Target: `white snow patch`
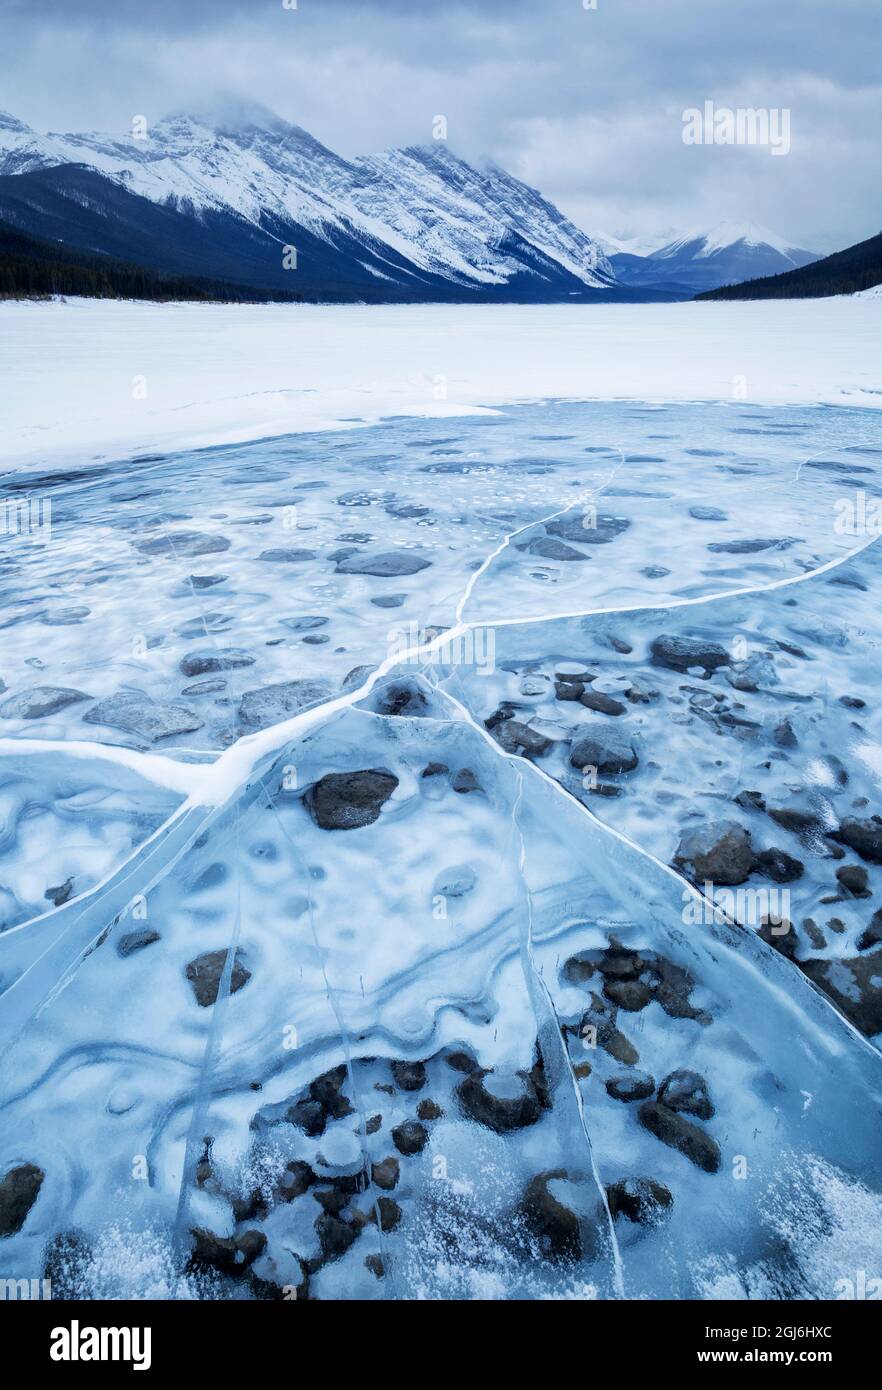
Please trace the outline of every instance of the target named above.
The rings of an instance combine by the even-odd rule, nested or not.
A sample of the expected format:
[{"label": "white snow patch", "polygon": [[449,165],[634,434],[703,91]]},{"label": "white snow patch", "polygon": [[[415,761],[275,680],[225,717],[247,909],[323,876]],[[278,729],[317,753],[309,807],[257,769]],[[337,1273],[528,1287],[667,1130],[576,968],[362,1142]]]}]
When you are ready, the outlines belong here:
[{"label": "white snow patch", "polygon": [[491,406],[546,399],[746,400],[769,403],[819,402],[881,408],[882,350],[878,296],[801,301],[624,305],[478,306],[161,305],[111,301],[6,302],[0,305],[0,373],[5,385],[4,446],[7,469],[54,467],[126,454],[192,448],[334,427],[344,420],[369,423],[394,414],[429,416],[462,415]]}]

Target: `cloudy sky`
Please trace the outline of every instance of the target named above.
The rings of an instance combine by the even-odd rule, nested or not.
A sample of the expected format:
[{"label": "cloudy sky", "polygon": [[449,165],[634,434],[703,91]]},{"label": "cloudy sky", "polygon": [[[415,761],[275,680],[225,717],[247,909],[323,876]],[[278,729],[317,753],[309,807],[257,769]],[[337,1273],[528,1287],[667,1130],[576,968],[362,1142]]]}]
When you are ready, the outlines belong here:
[{"label": "cloudy sky", "polygon": [[[447,117],[450,148],[468,158],[485,153],[537,187],[590,232],[635,233],[709,225],[721,220],[754,221],[811,250],[833,250],[881,230],[882,0],[596,0],[596,10],[571,0],[300,0],[289,10],[282,0],[69,0],[62,5],[0,0],[0,104],[39,130],[130,130],[134,113],[155,120],[170,111],[200,108],[224,92],[262,101],[345,156],[429,140],[435,115]],[[790,109],[791,152],[783,158],[762,147],[686,146],[682,140],[682,112],[709,99],[718,106]]]}]

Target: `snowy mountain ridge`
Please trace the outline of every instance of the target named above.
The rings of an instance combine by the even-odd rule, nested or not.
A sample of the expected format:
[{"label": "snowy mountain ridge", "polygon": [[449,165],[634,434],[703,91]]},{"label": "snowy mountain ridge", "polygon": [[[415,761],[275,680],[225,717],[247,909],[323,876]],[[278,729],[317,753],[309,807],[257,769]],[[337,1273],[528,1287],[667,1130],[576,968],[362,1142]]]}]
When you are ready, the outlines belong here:
[{"label": "snowy mountain ridge", "polygon": [[740,245],[751,248],[769,248],[790,260],[795,265],[799,263],[797,258],[802,254],[801,250],[769,230],[750,222],[739,223],[728,221],[722,221],[708,229],[697,229],[683,233],[666,244],[657,248],[651,253],[659,260],[676,254],[684,248],[700,242],[700,248],[692,253],[695,259],[701,259]]},{"label": "snowy mountain ridge", "polygon": [[635,287],[680,287],[693,293],[698,293],[728,284],[743,282],[799,268],[817,259],[816,253],[795,246],[771,231],[750,222],[721,221],[710,228],[695,229],[670,236],[666,241],[642,252],[608,250],[611,265],[622,282]]},{"label": "snowy mountain ridge", "polygon": [[273,289],[290,289],[291,277],[280,272],[283,246],[297,250],[298,287],[308,294],[330,290],[338,297],[481,298],[676,298],[806,265],[816,257],[753,223],[721,222],[710,228],[616,236],[587,234],[537,191],[488,159],[475,166],[456,156],[443,140],[345,159],[303,129],[259,105],[227,101],[213,110],[173,113],[144,132],[120,137],[98,133],[40,135],[16,117],[0,112],[0,218],[31,235],[177,273],[203,275]]},{"label": "snowy mountain ridge", "polygon": [[198,116],[180,114],[159,121],[145,138],[115,138],[96,133],[39,135],[14,117],[0,115],[0,175],[16,175],[72,164],[93,170],[132,193],[198,217],[208,212],[231,213],[266,230],[275,223],[300,226],[327,243],[342,233],[357,238],[383,259],[384,248],[394,253],[389,274],[400,276],[400,258],[453,284],[465,286],[504,286],[518,275],[548,276],[549,269],[592,289],[610,289],[617,280],[602,249],[537,192],[496,166],[476,169],[437,143],[347,160],[333,153],[307,132],[261,108],[248,108],[235,120],[213,125]]}]

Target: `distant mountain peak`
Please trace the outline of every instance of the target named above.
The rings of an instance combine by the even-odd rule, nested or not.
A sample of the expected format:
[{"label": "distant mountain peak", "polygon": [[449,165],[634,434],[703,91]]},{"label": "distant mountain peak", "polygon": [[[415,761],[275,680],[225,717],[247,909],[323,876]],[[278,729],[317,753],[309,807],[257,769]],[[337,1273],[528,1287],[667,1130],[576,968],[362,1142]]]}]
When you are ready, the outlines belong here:
[{"label": "distant mountain peak", "polygon": [[724,220],[710,227],[681,232],[641,255],[632,251],[612,253],[612,264],[623,281],[635,287],[665,287],[700,293],[723,285],[776,274],[808,264],[817,258],[812,252],[796,247],[775,233],[755,223]]},{"label": "distant mountain peak", "polygon": [[261,103],[247,100],[235,94],[222,94],[208,101],[201,101],[194,106],[172,111],[156,124],[155,129],[160,130],[174,126],[184,130],[188,125],[194,129],[207,129],[222,133],[239,133],[251,130],[259,130],[270,133],[282,133],[289,129],[289,123]]},{"label": "distant mountain peak", "polygon": [[699,241],[703,243],[702,255],[710,255],[741,243],[753,247],[768,247],[785,256],[797,248],[773,232],[753,222],[737,222],[724,220],[707,229],[693,230],[670,242],[668,246],[682,246]]}]

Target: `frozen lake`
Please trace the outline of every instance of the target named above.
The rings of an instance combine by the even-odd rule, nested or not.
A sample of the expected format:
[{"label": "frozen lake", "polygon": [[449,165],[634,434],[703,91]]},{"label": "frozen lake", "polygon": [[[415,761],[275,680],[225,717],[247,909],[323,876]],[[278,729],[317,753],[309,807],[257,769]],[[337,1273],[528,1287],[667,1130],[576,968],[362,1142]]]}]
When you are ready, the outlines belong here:
[{"label": "frozen lake", "polygon": [[29,1217],[5,1241],[7,1275],[52,1279],[87,1296],[350,1297],[833,1297],[842,1270],[879,1268],[882,980],[879,662],[877,507],[882,503],[882,426],[875,411],[816,405],[551,401],[438,420],[407,416],[242,444],[22,472],[0,482],[10,534],[0,544],[0,803],[1,1171],[16,1163]]}]

